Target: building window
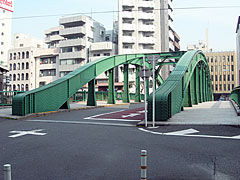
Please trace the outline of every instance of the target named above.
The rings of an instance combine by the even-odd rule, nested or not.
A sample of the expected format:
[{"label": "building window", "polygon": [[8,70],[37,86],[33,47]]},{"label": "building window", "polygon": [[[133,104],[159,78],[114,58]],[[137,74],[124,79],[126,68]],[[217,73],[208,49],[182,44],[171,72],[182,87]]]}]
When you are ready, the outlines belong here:
[{"label": "building window", "polygon": [[226,75],[223,75],[223,81],[226,81]]},{"label": "building window", "polygon": [[24,63],[22,63],[22,70],[24,70]]},{"label": "building window", "polygon": [[231,56],[231,62],[234,62],[234,56]]},{"label": "building window", "polygon": [[27,92],[28,90],[29,92],[29,85],[27,83],[25,87],[27,88],[25,88]]},{"label": "building window", "polygon": [[218,81],[218,77],[219,76],[215,75],[215,81]]},{"label": "building window", "polygon": [[10,72],[12,69],[12,64],[10,64]]},{"label": "building window", "polygon": [[234,71],[234,65],[231,66],[231,71]]},{"label": "building window", "polygon": [[25,52],[22,52],[22,59],[25,59]]},{"label": "building window", "polygon": [[229,62],[230,58],[231,57],[227,56],[227,62]]},{"label": "building window", "polygon": [[213,75],[211,75],[211,81],[213,81]]},{"label": "building window", "polygon": [[20,63],[18,63],[17,70],[20,70]]},{"label": "building window", "polygon": [[17,75],[17,80],[20,81],[20,74]]},{"label": "building window", "polygon": [[110,56],[110,53],[104,53],[104,56]]},{"label": "building window", "polygon": [[29,51],[27,51],[26,54],[26,58],[29,58]]},{"label": "building window", "polygon": [[4,42],[1,42],[1,45],[4,45]]},{"label": "building window", "polygon": [[232,84],[232,89],[234,89],[234,84]]},{"label": "building window", "polygon": [[64,47],[66,48],[62,48],[62,53],[74,52],[72,50],[72,47]]},{"label": "building window", "polygon": [[21,91],[24,91],[24,84],[22,84],[21,87]]},{"label": "building window", "polygon": [[24,73],[22,73],[21,78],[22,76],[21,80],[24,80]]},{"label": "building window", "polygon": [[228,75],[228,81],[230,81],[230,75]]},{"label": "building window", "polygon": [[17,91],[20,91],[20,85],[18,83],[17,87]]},{"label": "building window", "polygon": [[10,73],[9,78],[9,80],[12,81],[12,75]]},{"label": "building window", "polygon": [[222,81],[222,77],[223,76],[219,75],[219,81]]},{"label": "building window", "polygon": [[39,82],[39,87],[44,86],[46,83],[47,82]]},{"label": "building window", "polygon": [[16,64],[14,62],[13,66],[13,70],[16,70]]},{"label": "building window", "polygon": [[222,91],[222,84],[219,84],[219,90]]},{"label": "building window", "polygon": [[40,70],[40,77],[49,76],[56,76],[56,69],[49,69],[45,70]]},{"label": "building window", "polygon": [[213,66],[211,66],[211,72],[213,72]]},{"label": "building window", "polygon": [[226,91],[226,84],[224,84],[224,91]]},{"label": "building window", "polygon": [[53,57],[49,58],[40,58],[40,64],[55,64],[56,62],[56,57]]},{"label": "building window", "polygon": [[218,69],[218,66],[216,64],[215,66],[215,70],[217,73]]},{"label": "building window", "polygon": [[12,60],[12,53],[10,53],[10,60]]},{"label": "building window", "polygon": [[16,74],[13,74],[13,81],[16,81]]},{"label": "building window", "polygon": [[225,56],[223,56],[223,62],[225,62]]},{"label": "building window", "polygon": [[16,85],[13,85],[13,91],[16,91]]},{"label": "building window", "polygon": [[217,62],[217,56],[215,56],[215,62]]},{"label": "building window", "polygon": [[218,91],[218,85],[216,83],[215,87],[216,85],[215,90]]},{"label": "building window", "polygon": [[232,75],[232,81],[234,81],[234,75]]},{"label": "building window", "polygon": [[19,51],[18,54],[17,59],[21,59],[21,53]]},{"label": "building window", "polygon": [[1,55],[5,54],[3,53],[5,52],[1,51]]},{"label": "building window", "polygon": [[16,60],[16,53],[14,53],[14,55],[13,59]]},{"label": "building window", "polygon": [[100,54],[95,54],[92,56],[96,57],[101,55]]},{"label": "building window", "polygon": [[228,84],[228,91],[230,91],[231,87],[230,89],[230,84]]},{"label": "building window", "polygon": [[29,63],[27,61],[26,65],[26,69],[29,69]]},{"label": "building window", "polygon": [[26,74],[26,80],[30,79],[29,78],[29,74],[27,72]]}]

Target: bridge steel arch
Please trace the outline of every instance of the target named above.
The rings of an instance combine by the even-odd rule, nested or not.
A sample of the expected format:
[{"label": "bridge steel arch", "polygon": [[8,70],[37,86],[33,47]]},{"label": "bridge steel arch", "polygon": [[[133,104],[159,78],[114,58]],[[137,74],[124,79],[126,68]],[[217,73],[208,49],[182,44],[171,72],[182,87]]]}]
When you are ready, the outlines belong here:
[{"label": "bridge steel arch", "polygon": [[[81,88],[88,83],[88,98],[87,105],[96,106],[95,89],[95,78],[106,71],[110,72],[109,73],[109,84],[108,99],[108,103],[113,104],[115,103],[114,94],[114,68],[120,65],[124,65],[124,79],[127,81],[124,81],[124,89],[123,102],[129,102],[128,81],[128,64],[132,64],[136,65],[136,74],[139,70],[139,67],[143,65],[143,57],[151,55],[159,55],[161,59],[165,59],[170,58],[175,59],[179,59],[186,52],[171,52],[167,53],[141,54],[121,55],[108,57],[101,59],[96,60],[89,63],[85,65],[80,67],[74,71],[63,77],[51,83],[36,89],[14,96],[13,100],[12,111],[12,115],[18,115],[23,116],[27,114],[43,112],[54,111],[61,109],[68,109],[69,105],[68,100]],[[136,89],[139,95],[135,97],[137,101],[141,100],[137,97],[140,96],[140,82],[138,74],[136,78],[138,89]],[[158,75],[157,77],[160,85],[163,81],[162,78]],[[152,70],[152,65],[146,62],[146,66]]]},{"label": "bridge steel arch", "polygon": [[[213,100],[212,84],[211,81],[209,68],[208,63],[205,56],[202,51],[197,51],[196,50],[187,52],[181,57],[176,66],[172,72],[166,80],[156,91],[156,102],[155,109],[156,114],[155,121],[166,121],[170,118],[175,114],[180,112],[185,107],[190,107],[195,104]],[[152,93],[148,99],[148,119],[152,121],[152,110],[153,112],[152,103]]]}]

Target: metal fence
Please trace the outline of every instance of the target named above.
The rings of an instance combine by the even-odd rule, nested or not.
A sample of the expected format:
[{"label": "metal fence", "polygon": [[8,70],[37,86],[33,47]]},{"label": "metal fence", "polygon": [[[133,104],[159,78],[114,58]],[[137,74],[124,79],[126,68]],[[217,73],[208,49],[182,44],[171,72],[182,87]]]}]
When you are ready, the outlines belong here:
[{"label": "metal fence", "polygon": [[[0,91],[0,106],[12,106],[12,100],[14,96],[18,94],[23,93],[23,91]],[[70,100],[72,102],[86,101],[87,99],[88,92],[86,91],[80,91],[76,93],[75,93]],[[99,101],[107,101],[107,98],[108,92],[104,91],[97,91],[96,94],[96,100]],[[115,92],[116,100],[122,100],[123,94],[122,92]],[[135,96],[135,93],[130,93],[130,99],[133,100],[134,100]],[[145,95],[141,94],[141,100],[144,100],[144,96]]]},{"label": "metal fence", "polygon": [[12,101],[14,96],[18,94],[23,93],[23,91],[0,91],[0,106],[12,106]]}]

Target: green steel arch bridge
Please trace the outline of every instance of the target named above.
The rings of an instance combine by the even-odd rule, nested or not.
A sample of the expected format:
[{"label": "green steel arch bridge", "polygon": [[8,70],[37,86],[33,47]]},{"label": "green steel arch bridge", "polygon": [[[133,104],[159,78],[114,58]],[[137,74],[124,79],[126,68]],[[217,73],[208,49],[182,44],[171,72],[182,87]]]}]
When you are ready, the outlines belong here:
[{"label": "green steel arch bridge", "polygon": [[[135,101],[140,103],[140,77],[137,75],[145,59],[146,65],[149,69],[156,68],[156,81],[158,86],[156,92],[156,121],[166,121],[185,107],[190,107],[194,104],[213,100],[213,95],[208,64],[205,56],[202,51],[195,51],[181,52],[155,53],[147,54],[136,54],[118,55],[104,58],[93,61],[79,68],[65,76],[51,83],[41,87],[15,96],[13,100],[12,110],[12,114],[23,116],[29,114],[42,112],[55,111],[59,109],[69,109],[69,104],[68,100],[81,88],[88,83],[88,96],[87,105],[92,106],[96,106],[95,86],[95,78],[106,71],[109,71],[109,83],[108,98],[107,100],[109,104],[114,104],[115,102],[114,90],[115,68],[120,65],[124,65],[124,83],[123,102],[129,103],[129,65],[131,64],[136,66],[136,90]],[[161,67],[170,64],[175,64],[174,69],[165,81],[161,78],[160,73]],[[158,55],[161,62],[156,63],[155,68],[149,63],[147,57],[152,55]],[[152,120],[152,93],[148,97],[148,119]],[[174,62],[166,62],[165,59],[174,59]],[[147,92],[149,88],[149,80],[147,80]]]}]

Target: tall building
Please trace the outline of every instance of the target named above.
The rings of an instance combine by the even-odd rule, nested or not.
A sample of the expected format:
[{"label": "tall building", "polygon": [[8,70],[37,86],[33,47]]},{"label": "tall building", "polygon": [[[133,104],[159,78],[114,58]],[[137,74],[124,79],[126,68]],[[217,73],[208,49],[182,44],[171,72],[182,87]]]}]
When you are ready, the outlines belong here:
[{"label": "tall building", "polygon": [[65,39],[59,42],[60,54],[59,53],[60,64],[59,68],[60,78],[79,67],[89,62],[89,48],[92,43],[97,42],[104,41],[105,34],[105,28],[99,23],[95,21],[90,17],[86,16],[75,16],[71,17],[65,17],[60,19],[60,25],[61,27],[59,35]]},{"label": "tall building", "polygon": [[236,43],[237,59],[237,84],[239,87],[240,83],[240,17],[239,15],[237,25],[236,32],[237,36],[236,34]]},{"label": "tall building", "polygon": [[233,51],[228,51],[224,52],[210,52],[206,53],[206,55],[209,65],[212,82],[213,87],[214,99],[217,100],[221,97],[226,98],[231,94],[232,89],[238,85],[237,78],[238,74],[237,69],[237,57],[235,52]]},{"label": "tall building", "polygon": [[48,48],[57,48],[59,47],[59,43],[61,40],[65,40],[64,39],[63,37],[59,35],[59,32],[62,27],[63,26],[56,26],[58,27],[54,27],[49,29],[45,31],[45,43],[47,44]]},{"label": "tall building", "polygon": [[174,38],[173,13],[173,9],[172,0],[157,0],[159,1],[152,0],[148,1],[144,0],[119,0],[119,35],[118,39],[119,49],[119,54],[123,54],[156,52],[162,52],[175,51],[174,42]]},{"label": "tall building", "polygon": [[11,21],[13,11],[14,9],[14,2],[13,0],[9,0],[7,1],[1,1],[0,4],[0,65],[7,66],[8,56],[8,51],[11,47],[11,33],[12,19]]}]

